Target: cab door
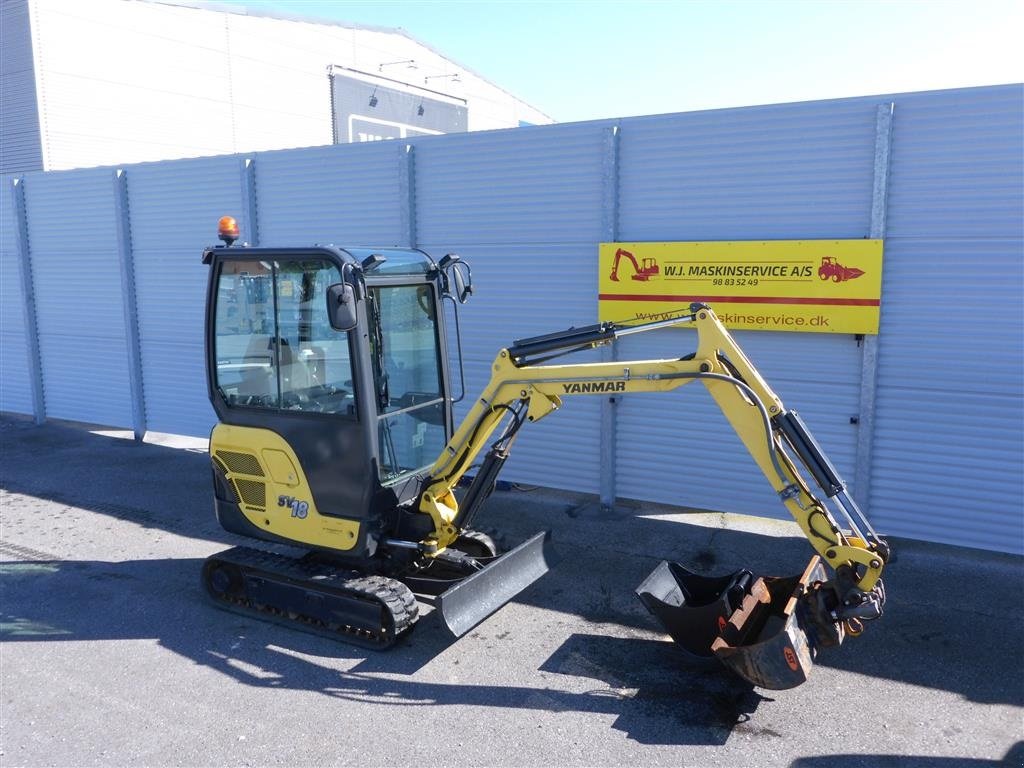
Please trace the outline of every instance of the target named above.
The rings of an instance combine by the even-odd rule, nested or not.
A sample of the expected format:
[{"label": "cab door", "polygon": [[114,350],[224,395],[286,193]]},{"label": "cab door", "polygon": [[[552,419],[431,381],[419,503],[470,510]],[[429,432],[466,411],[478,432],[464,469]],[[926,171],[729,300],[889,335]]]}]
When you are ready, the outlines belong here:
[{"label": "cab door", "polygon": [[380,480],[386,487],[411,474],[420,473],[434,463],[451,435],[450,406],[440,324],[435,284],[431,281],[410,284],[399,281],[376,281],[368,287],[367,310],[370,333],[370,354],[374,381]]},{"label": "cab door", "polygon": [[[341,256],[327,249],[281,250],[236,248],[217,250],[213,258],[207,313],[207,364],[210,398],[221,424],[240,429],[220,431],[238,442],[254,442],[243,454],[256,458],[247,465],[263,475],[241,475],[253,485],[233,484],[240,491],[248,488],[251,498],[239,493],[243,517],[256,528],[238,532],[274,540],[283,539],[338,549],[358,548],[365,538],[365,526],[353,537],[351,526],[334,525],[345,539],[332,540],[329,521],[301,526],[314,518],[307,510],[316,509],[316,518],[340,518],[359,522],[368,516],[373,469],[363,423],[368,421],[360,395],[358,355],[353,355],[354,332],[334,331],[327,316],[326,287],[342,282]],[[287,491],[289,475],[301,477],[310,496],[309,500]],[[227,450],[224,466],[231,471],[226,461],[239,451]],[[216,439],[211,441],[211,451],[218,460]],[[275,437],[283,440],[283,451]]]}]

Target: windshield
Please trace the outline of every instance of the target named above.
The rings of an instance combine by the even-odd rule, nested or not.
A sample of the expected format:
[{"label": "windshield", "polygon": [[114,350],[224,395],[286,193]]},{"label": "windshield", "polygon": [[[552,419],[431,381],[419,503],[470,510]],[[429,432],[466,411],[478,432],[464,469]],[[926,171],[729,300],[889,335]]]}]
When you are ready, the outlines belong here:
[{"label": "windshield", "polygon": [[337,267],[324,260],[276,260],[272,262],[233,260],[224,263],[218,277],[215,328],[216,384],[227,406],[325,412],[355,417],[348,334],[334,331],[328,322],[325,294],[327,286],[341,281]]}]

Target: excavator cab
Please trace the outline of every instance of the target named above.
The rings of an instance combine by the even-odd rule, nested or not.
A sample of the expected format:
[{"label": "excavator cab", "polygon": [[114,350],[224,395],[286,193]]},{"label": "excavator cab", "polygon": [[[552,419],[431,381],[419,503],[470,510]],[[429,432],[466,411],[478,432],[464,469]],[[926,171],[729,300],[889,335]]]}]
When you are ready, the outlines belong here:
[{"label": "excavator cab", "polygon": [[[214,430],[213,459],[234,477],[218,486],[223,490],[234,485],[239,493],[216,495],[218,517],[226,530],[260,539],[323,546],[360,560],[375,551],[380,517],[417,496],[416,471],[431,464],[452,432],[452,408],[443,306],[443,288],[435,265],[418,251],[235,248],[209,250],[212,271],[208,345],[209,392],[220,425]],[[339,308],[351,314],[347,331],[336,330]],[[360,265],[362,281],[344,280],[355,264]],[[332,308],[326,299],[329,293],[336,297]]]},{"label": "excavator cab", "polygon": [[[492,540],[466,526],[448,547],[428,545],[435,522],[416,507],[427,473],[453,434],[453,387],[445,313],[457,318],[457,308],[472,292],[471,271],[453,254],[436,262],[423,251],[403,249],[231,247],[231,243],[205,250],[203,260],[210,268],[206,349],[209,398],[218,419],[210,440],[216,518],[226,530],[250,538],[309,549],[298,564],[271,558],[271,554],[243,547],[213,556],[204,566],[203,584],[217,605],[271,618],[291,615],[308,628],[386,648],[414,623],[418,612],[413,593],[441,593],[442,619],[457,634],[466,631],[547,570],[542,534],[525,550],[500,557]],[[462,587],[445,600],[446,589],[457,585]],[[518,569],[515,585],[504,577]]]}]

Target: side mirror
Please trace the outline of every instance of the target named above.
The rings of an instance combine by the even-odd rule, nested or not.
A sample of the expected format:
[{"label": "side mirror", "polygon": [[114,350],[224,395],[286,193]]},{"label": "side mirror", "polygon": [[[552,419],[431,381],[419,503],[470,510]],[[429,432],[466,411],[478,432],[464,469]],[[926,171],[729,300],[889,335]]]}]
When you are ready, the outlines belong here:
[{"label": "side mirror", "polygon": [[455,288],[455,295],[460,304],[465,304],[469,296],[473,294],[472,275],[469,266],[464,262],[458,262],[452,265],[451,271]]},{"label": "side mirror", "polygon": [[327,288],[327,309],[329,321],[333,329],[339,331],[348,331],[353,329],[357,326],[356,303],[352,286],[347,283],[336,283]]},{"label": "side mirror", "polygon": [[469,265],[456,254],[452,253],[445,255],[438,263],[439,268],[445,275],[445,291],[450,293],[453,282],[455,289],[454,296],[460,304],[465,304],[469,296],[473,294],[472,281],[472,274]]}]

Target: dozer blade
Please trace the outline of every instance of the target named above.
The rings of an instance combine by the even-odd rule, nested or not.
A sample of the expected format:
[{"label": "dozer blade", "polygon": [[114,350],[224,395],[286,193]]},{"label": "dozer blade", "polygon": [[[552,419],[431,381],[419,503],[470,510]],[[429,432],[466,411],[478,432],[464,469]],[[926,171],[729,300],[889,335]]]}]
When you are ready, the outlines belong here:
[{"label": "dozer blade", "polygon": [[461,581],[441,594],[438,599],[438,609],[445,625],[455,637],[460,637],[486,618],[546,573],[558,560],[550,544],[550,531],[540,533],[493,561],[483,569]]},{"label": "dozer blade", "polygon": [[742,570],[725,577],[710,578],[693,573],[677,563],[662,562],[637,590],[637,594],[677,642],[689,653],[704,657],[716,657],[734,672],[754,685],[767,689],[778,690],[795,687],[806,681],[819,646],[839,644],[843,638],[842,625],[835,624],[825,628],[810,617],[809,601],[801,599],[827,578],[822,560],[815,555],[801,575],[790,577],[753,577],[749,571]]}]

